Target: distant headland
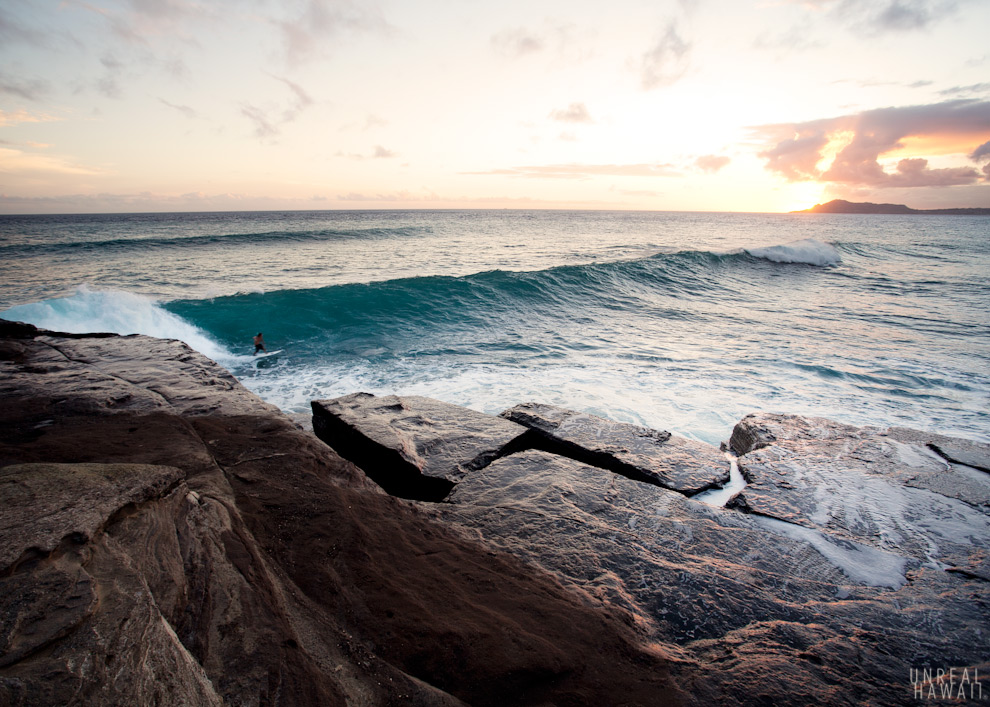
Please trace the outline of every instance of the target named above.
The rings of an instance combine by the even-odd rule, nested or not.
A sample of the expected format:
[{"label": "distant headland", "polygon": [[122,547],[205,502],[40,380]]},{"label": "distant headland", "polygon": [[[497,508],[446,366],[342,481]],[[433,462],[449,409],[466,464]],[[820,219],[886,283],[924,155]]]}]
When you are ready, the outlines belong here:
[{"label": "distant headland", "polygon": [[818,204],[808,209],[791,212],[792,213],[833,213],[856,214],[900,214],[933,215],[990,215],[990,208],[966,208],[932,209],[921,210],[898,204],[880,204],[865,202],[850,202],[839,198],[823,204]]}]

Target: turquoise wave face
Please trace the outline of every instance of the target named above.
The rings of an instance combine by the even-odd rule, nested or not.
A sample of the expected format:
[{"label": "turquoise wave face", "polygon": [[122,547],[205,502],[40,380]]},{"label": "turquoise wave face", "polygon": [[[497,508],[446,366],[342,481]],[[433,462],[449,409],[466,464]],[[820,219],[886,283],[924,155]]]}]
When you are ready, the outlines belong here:
[{"label": "turquoise wave face", "polygon": [[769,261],[745,253],[725,254],[690,251],[627,261],[552,268],[533,272],[490,271],[463,277],[422,277],[304,290],[290,290],[168,303],[167,309],[209,332],[232,351],[243,350],[259,330],[273,346],[288,348],[304,360],[314,361],[442,355],[516,362],[598,351],[637,359],[668,359],[676,347],[685,345],[702,330],[711,341],[727,339],[717,328],[719,320],[736,327],[747,322],[747,315],[736,306],[740,299],[753,295],[761,305],[760,285],[779,289],[785,279],[792,299],[813,301],[824,285],[827,269]]}]

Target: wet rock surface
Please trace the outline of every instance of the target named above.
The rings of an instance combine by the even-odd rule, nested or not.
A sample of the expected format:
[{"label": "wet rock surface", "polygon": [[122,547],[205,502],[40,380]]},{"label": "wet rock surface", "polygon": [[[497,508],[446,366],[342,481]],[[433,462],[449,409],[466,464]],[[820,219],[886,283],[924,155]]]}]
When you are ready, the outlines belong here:
[{"label": "wet rock surface", "polygon": [[539,403],[523,403],[503,412],[502,417],[525,426],[538,433],[536,444],[548,451],[616,472],[633,479],[650,483],[691,495],[725,483],[729,478],[728,465],[723,454],[709,445],[632,424],[612,421],[597,416]]},{"label": "wet rock surface", "polygon": [[482,467],[505,452],[527,429],[513,422],[428,398],[417,396],[376,396],[365,393],[356,393],[336,399],[313,401],[313,427],[316,434],[346,458],[354,461],[387,492],[404,498],[440,501],[469,471]]},{"label": "wet rock surface", "polygon": [[883,430],[851,427],[827,419],[765,414],[748,416],[737,426],[757,430],[752,436],[772,437],[774,442],[746,452],[738,464],[749,485],[734,499],[733,504],[748,512],[819,530],[834,538],[862,543],[881,550],[890,550],[916,564],[943,570],[952,569],[990,581],[990,473],[948,461],[932,449],[939,444],[968,452],[957,456],[981,458],[979,445],[904,429]]},{"label": "wet rock surface", "polygon": [[[914,693],[910,671],[964,666],[989,675],[990,590],[985,565],[990,543],[987,502],[990,474],[945,459],[944,447],[972,461],[987,453],[987,446],[909,430],[858,428],[818,419],[775,415],[750,415],[735,428],[731,442],[748,485],[725,508],[714,507],[601,460],[602,451],[617,457],[633,445],[614,444],[616,423],[547,406],[528,404],[505,416],[570,438],[570,445],[544,444],[531,436],[489,464],[461,477],[443,502],[422,505],[439,520],[551,574],[591,604],[621,609],[638,635],[681,659],[673,668],[696,700],[725,704],[910,703]],[[651,454],[663,455],[665,434],[654,433]],[[565,421],[579,419],[580,434],[568,435]],[[713,460],[718,452],[710,447],[700,458]],[[573,451],[576,438],[590,451]],[[707,676],[699,681],[694,672],[701,667]]]},{"label": "wet rock surface", "polygon": [[0,321],[0,466],[3,470],[0,581],[0,705],[70,704],[321,705],[681,704],[691,702],[702,671],[659,645],[645,646],[612,609],[590,606],[553,576],[430,518],[412,503],[389,496],[333,450],[248,392],[221,368],[178,342],[139,337],[58,335]]}]

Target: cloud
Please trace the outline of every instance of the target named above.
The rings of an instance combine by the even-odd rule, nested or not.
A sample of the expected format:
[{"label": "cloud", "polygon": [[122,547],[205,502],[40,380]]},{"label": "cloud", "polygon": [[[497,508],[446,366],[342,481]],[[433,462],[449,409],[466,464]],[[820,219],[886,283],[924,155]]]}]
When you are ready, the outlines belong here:
[{"label": "cloud", "polygon": [[26,79],[18,77],[11,77],[4,72],[0,71],[0,94],[12,95],[30,101],[38,101],[44,99],[50,91],[50,85],[47,81],[39,79]]},{"label": "cloud", "polygon": [[491,44],[497,53],[512,58],[516,58],[542,51],[546,46],[546,39],[523,27],[502,30],[491,37]]},{"label": "cloud", "polygon": [[27,25],[15,18],[9,7],[0,5],[0,43],[8,46],[16,42],[37,46],[46,46],[50,44],[45,33]]},{"label": "cloud", "polygon": [[82,175],[90,176],[104,174],[104,171],[74,163],[67,159],[61,157],[27,152],[11,148],[0,148],[0,174],[31,175],[43,174]]},{"label": "cloud", "polygon": [[195,119],[199,117],[198,113],[192,108],[186,105],[174,104],[164,99],[159,97],[159,101],[163,104],[177,111],[183,115],[188,119]]},{"label": "cloud", "polygon": [[392,158],[397,156],[395,152],[384,147],[380,145],[376,145],[374,149],[373,156],[374,159]]},{"label": "cloud", "polygon": [[921,158],[910,158],[900,160],[894,173],[885,174],[884,185],[892,187],[923,187],[950,186],[972,184],[979,178],[979,174],[975,169],[967,167],[932,169],[928,168],[928,160]]},{"label": "cloud", "polygon": [[273,76],[272,77],[286,85],[294,96],[289,106],[283,112],[282,122],[285,123],[295,120],[301,112],[313,105],[314,101],[308,93],[298,84],[284,77]]},{"label": "cloud", "polygon": [[503,29],[491,36],[490,42],[493,52],[500,56],[513,60],[545,55],[554,60],[564,62],[570,65],[587,60],[594,52],[590,45],[596,32],[589,29],[580,30],[573,24],[544,21],[538,30],[522,26]]},{"label": "cloud", "polygon": [[646,90],[669,86],[675,83],[685,75],[689,66],[691,46],[681,35],[676,23],[672,21],[667,26],[662,35],[650,50],[643,55],[640,64],[640,75],[642,87]]},{"label": "cloud", "polygon": [[248,118],[254,125],[254,134],[261,139],[267,139],[276,137],[279,133],[279,129],[275,123],[270,119],[266,112],[256,106],[249,104],[244,104],[241,108],[241,114]]},{"label": "cloud", "polygon": [[388,125],[388,121],[374,114],[368,114],[365,121],[363,129],[367,130],[378,127],[384,127]]},{"label": "cloud", "polygon": [[22,123],[27,123],[48,122],[56,120],[56,118],[43,114],[30,113],[23,109],[11,112],[0,109],[0,127],[12,126]]},{"label": "cloud", "polygon": [[[879,188],[895,187],[944,186],[972,184],[981,177],[972,167],[929,168],[927,160],[918,155],[969,153],[982,154],[979,141],[986,136],[990,122],[990,101],[958,99],[937,104],[877,109],[857,114],[807,122],[759,126],[752,129],[754,135],[766,142],[766,147],[758,153],[766,162],[766,168],[791,181],[819,181]],[[880,157],[904,155],[891,170],[880,163]],[[971,147],[964,149],[959,147],[968,143]]]},{"label": "cloud", "polygon": [[592,123],[596,122],[592,118],[585,104],[580,102],[576,102],[571,104],[565,109],[560,109],[551,111],[550,116],[554,120],[562,122],[579,123]]},{"label": "cloud", "polygon": [[986,82],[982,83],[972,84],[965,86],[957,86],[939,91],[940,95],[950,96],[953,95],[979,93],[984,94],[990,92],[990,82]]},{"label": "cloud", "polygon": [[275,138],[280,133],[283,126],[294,121],[305,110],[314,104],[314,100],[303,87],[287,78],[271,75],[272,78],[284,84],[289,88],[291,96],[287,106],[280,108],[276,105],[270,105],[264,108],[248,103],[241,104],[241,114],[248,118],[254,125],[254,134],[261,139]]},{"label": "cloud", "polygon": [[468,172],[463,174],[484,175],[503,175],[536,178],[567,178],[574,179],[598,176],[647,177],[672,177],[681,176],[681,172],[673,165],[669,164],[642,164],[569,164],[535,165],[498,169],[482,172]]},{"label": "cloud", "polygon": [[990,141],[987,141],[975,149],[969,156],[971,160],[978,162],[984,159],[990,159]]},{"label": "cloud", "polygon": [[771,31],[765,31],[759,35],[753,43],[754,49],[790,52],[800,52],[820,48],[824,46],[821,41],[812,39],[814,24],[811,19],[775,34]]},{"label": "cloud", "polygon": [[869,35],[875,35],[890,32],[904,32],[928,29],[954,14],[960,4],[958,0],[790,0],[794,2],[818,10],[826,10],[833,19],[857,32]]},{"label": "cloud", "polygon": [[285,57],[288,63],[294,65],[306,62],[322,53],[325,48],[332,45],[328,40],[345,30],[391,34],[393,29],[378,9],[369,3],[346,0],[305,0],[299,13],[293,18],[274,20],[281,32]]},{"label": "cloud", "polygon": [[694,163],[696,167],[706,173],[712,174],[716,173],[726,166],[732,161],[728,156],[705,155],[697,158]]}]

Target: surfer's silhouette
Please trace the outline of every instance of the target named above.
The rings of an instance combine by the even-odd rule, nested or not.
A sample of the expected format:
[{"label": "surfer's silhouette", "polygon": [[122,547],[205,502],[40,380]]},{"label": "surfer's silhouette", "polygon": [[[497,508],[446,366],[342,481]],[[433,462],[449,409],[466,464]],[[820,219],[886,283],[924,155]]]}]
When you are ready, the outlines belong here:
[{"label": "surfer's silhouette", "polygon": [[258,351],[263,351],[267,352],[262,336],[261,331],[253,338],[255,349],[253,355],[257,355]]}]

